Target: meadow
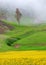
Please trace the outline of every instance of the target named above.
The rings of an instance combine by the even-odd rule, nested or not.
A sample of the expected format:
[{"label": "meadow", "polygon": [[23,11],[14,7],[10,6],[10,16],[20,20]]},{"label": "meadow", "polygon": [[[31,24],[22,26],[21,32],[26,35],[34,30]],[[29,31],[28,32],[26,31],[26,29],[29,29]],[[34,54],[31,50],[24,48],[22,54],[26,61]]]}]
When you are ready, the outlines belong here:
[{"label": "meadow", "polygon": [[[17,25],[16,22],[9,22],[5,20],[1,21],[3,22],[0,22],[1,23],[0,27],[0,65],[46,65],[46,24],[31,25],[29,26],[25,25],[27,26],[23,25]],[[2,30],[3,32],[2,34],[1,32]]]},{"label": "meadow", "polygon": [[14,51],[17,50],[15,51],[21,50],[19,51],[24,50],[24,51],[27,50],[46,50],[46,24],[40,24],[27,26],[23,25],[18,25],[14,22],[2,21],[5,22],[6,24],[10,24],[10,25],[15,27],[11,30],[7,30],[5,33],[1,34],[0,35],[0,51]]}]

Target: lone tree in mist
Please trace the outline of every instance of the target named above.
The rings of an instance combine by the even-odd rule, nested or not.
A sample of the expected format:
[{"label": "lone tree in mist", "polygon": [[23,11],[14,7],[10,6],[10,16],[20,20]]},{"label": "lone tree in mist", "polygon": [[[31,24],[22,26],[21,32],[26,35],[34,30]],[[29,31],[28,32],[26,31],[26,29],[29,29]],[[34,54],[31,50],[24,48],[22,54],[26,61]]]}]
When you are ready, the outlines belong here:
[{"label": "lone tree in mist", "polygon": [[16,13],[15,17],[16,15],[16,19],[18,23],[19,24],[20,24],[20,20],[22,15],[18,8],[16,8],[16,12],[14,13]]}]

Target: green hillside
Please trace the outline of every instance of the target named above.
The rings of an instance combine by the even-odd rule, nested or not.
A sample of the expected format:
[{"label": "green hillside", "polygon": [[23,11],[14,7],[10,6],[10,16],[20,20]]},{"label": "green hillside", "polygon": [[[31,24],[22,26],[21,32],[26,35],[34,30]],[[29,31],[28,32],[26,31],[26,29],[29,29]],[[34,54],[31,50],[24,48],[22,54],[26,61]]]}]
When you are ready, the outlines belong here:
[{"label": "green hillside", "polygon": [[11,30],[9,30],[2,34],[0,34],[0,51],[4,51],[17,50],[46,50],[46,24],[41,24],[37,25],[27,26],[18,25],[14,22],[12,22],[2,21],[9,25],[13,26],[14,28]]}]

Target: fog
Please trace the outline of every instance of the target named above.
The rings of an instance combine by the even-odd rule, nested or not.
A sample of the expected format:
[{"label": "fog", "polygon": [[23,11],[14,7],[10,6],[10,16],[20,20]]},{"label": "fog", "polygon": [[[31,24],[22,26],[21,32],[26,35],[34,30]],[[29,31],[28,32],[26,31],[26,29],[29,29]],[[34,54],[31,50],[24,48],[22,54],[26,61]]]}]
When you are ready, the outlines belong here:
[{"label": "fog", "polygon": [[[15,12],[16,8],[19,8],[22,13],[24,17],[23,19],[23,21],[25,17],[25,21],[29,21],[28,23],[30,24],[32,20],[32,23],[46,23],[46,0],[0,0],[0,7],[5,8],[9,11],[10,14],[9,19],[10,17],[11,16],[11,20],[13,17],[14,22],[15,20],[13,14],[14,16]],[[29,17],[27,18],[31,20],[27,20],[26,19],[26,17]],[[11,15],[12,14],[12,16]]]}]

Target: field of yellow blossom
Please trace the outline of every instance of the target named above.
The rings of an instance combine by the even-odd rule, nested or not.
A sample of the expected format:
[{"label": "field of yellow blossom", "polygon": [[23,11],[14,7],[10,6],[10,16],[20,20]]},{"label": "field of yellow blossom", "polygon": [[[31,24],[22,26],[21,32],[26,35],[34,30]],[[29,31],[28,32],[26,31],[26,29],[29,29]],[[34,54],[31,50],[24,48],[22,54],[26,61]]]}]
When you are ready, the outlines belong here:
[{"label": "field of yellow blossom", "polygon": [[46,51],[12,51],[10,52],[0,52],[0,65],[46,65]]}]

